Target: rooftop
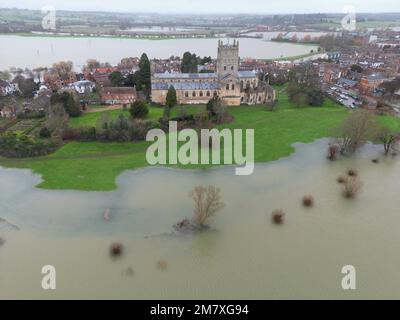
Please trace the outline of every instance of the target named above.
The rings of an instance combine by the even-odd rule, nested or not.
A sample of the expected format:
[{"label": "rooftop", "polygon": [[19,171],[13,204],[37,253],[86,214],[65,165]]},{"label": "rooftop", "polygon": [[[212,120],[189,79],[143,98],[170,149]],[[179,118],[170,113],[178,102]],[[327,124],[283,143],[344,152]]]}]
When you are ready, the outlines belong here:
[{"label": "rooftop", "polygon": [[180,82],[158,83],[152,83],[152,90],[168,90],[170,86],[172,86],[177,90],[215,90],[219,89],[219,85],[218,82],[214,81],[206,81],[202,82]]},{"label": "rooftop", "polygon": [[216,78],[218,74],[212,73],[171,73],[165,72],[167,73],[158,73],[154,74],[154,78],[157,79],[167,79],[165,80],[172,79],[203,79]]}]

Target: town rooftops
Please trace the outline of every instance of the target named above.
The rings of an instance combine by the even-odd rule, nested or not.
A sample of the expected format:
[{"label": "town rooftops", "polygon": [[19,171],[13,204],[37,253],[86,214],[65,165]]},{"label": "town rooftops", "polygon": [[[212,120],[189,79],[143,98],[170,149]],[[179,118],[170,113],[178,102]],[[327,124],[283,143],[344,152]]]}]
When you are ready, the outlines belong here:
[{"label": "town rooftops", "polygon": [[[164,73],[155,73],[153,76],[154,79],[164,80],[177,79],[214,79],[218,77],[217,73],[171,73],[168,72]],[[239,78],[249,78],[257,76],[255,71],[239,71],[238,74]]]},{"label": "town rooftops", "polygon": [[94,70],[96,71],[93,73],[108,74],[119,70],[118,69],[117,67],[116,67],[106,67],[102,68],[98,68]]},{"label": "town rooftops", "polygon": [[376,73],[372,74],[366,77],[367,80],[372,81],[377,81],[387,79],[387,78],[384,74],[380,73]]},{"label": "town rooftops", "polygon": [[89,86],[93,86],[95,84],[91,81],[87,80],[80,80],[82,81],[77,81],[71,84],[72,86],[83,87]]},{"label": "town rooftops", "polygon": [[177,90],[215,90],[219,89],[219,85],[218,82],[214,81],[205,81],[201,82],[179,82],[157,83],[152,83],[152,90],[168,90],[170,86],[172,86]]},{"label": "town rooftops", "polygon": [[256,72],[254,71],[239,71],[238,74],[239,78],[249,78],[254,77],[256,76]]},{"label": "town rooftops", "polygon": [[338,84],[341,84],[348,87],[352,87],[356,86],[358,82],[356,81],[345,78],[341,78],[338,80]]},{"label": "town rooftops", "polygon": [[170,79],[201,79],[216,78],[218,74],[214,73],[171,73],[165,72],[167,73],[158,73],[154,74],[154,78],[157,79],[169,80]]},{"label": "town rooftops", "polygon": [[102,93],[105,94],[130,94],[135,95],[136,93],[136,91],[134,87],[105,87],[102,89]]}]

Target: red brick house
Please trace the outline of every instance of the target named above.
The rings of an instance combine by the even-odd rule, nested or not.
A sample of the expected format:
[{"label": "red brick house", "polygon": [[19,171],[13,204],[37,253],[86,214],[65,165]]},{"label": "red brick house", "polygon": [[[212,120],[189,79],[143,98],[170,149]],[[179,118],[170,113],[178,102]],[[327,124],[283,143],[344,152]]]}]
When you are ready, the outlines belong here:
[{"label": "red brick house", "polygon": [[114,67],[110,67],[106,68],[97,68],[94,72],[92,76],[93,80],[99,85],[103,87],[106,87],[111,85],[111,83],[109,79],[109,75],[114,72],[118,71],[118,68]]},{"label": "red brick house", "polygon": [[384,75],[379,73],[378,73],[367,76],[365,76],[361,79],[360,84],[360,91],[364,93],[373,93],[382,83],[391,80]]},{"label": "red brick house", "polygon": [[101,99],[102,103],[107,104],[128,104],[132,103],[136,101],[137,97],[136,89],[133,87],[104,87],[101,91]]}]

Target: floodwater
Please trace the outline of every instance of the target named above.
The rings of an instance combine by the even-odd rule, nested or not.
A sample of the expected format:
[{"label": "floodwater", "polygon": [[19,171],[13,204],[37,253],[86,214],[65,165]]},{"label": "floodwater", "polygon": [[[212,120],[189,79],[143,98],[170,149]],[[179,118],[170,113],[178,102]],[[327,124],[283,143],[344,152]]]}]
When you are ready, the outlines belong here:
[{"label": "floodwater", "polygon": [[[123,57],[139,57],[144,51],[151,58],[168,58],[172,56],[182,56],[185,51],[195,52],[197,55],[217,57],[217,39],[180,39],[158,40],[101,38],[39,37],[28,37],[5,35],[0,35],[0,71],[12,67],[31,68],[45,66],[49,66],[53,63],[63,60],[73,61],[76,68],[80,69],[88,59],[93,58],[103,62],[108,62],[116,65]],[[309,53],[312,49],[316,50],[316,46],[303,45],[265,41],[259,39],[243,38],[240,42],[240,56],[262,59],[279,58],[285,56],[295,56]]]},{"label": "floodwater", "polygon": [[[254,176],[236,177],[232,166],[204,171],[187,171],[159,168],[151,168],[123,173],[118,179],[119,189],[109,193],[40,190],[33,187],[40,181],[39,177],[26,170],[0,169],[0,216],[20,228],[15,231],[0,225],[0,236],[7,241],[0,248],[0,298],[26,298],[51,299],[55,298],[190,299],[272,299],[307,298],[334,299],[376,298],[400,299],[400,217],[398,196],[400,167],[398,159],[390,157],[375,164],[370,161],[380,155],[381,147],[367,146],[362,153],[354,158],[330,163],[325,157],[327,140],[323,139],[310,144],[298,144],[292,156],[272,163],[256,165]],[[194,186],[211,184],[220,187],[226,207],[209,223],[214,230],[195,235],[168,236],[176,222],[192,215],[192,204],[188,194]],[[356,168],[364,185],[363,190],[355,200],[342,199],[340,186],[335,180],[349,168]],[[41,287],[41,267],[52,264],[56,268],[57,290],[45,292]],[[344,291],[341,286],[342,277],[341,270],[344,265],[353,265],[357,271],[357,291]],[[124,246],[124,256],[113,261],[108,254],[110,243],[121,242]],[[282,208],[286,213],[285,224],[278,226],[271,224],[271,211]],[[312,209],[302,208],[301,199],[306,194],[314,195],[316,203]],[[159,260],[168,262],[166,270],[159,270],[156,265]],[[109,208],[109,221],[104,221],[103,214]]]}]

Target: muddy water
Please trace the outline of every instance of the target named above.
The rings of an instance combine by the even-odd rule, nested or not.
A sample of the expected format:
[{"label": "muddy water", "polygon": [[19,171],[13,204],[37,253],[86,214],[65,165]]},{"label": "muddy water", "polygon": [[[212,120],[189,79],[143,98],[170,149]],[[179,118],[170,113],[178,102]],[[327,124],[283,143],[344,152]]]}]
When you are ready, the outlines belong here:
[{"label": "muddy water", "polygon": [[[379,156],[380,148],[369,146],[357,157],[330,163],[325,159],[326,139],[307,145],[297,145],[297,151],[291,157],[275,162],[256,166],[255,175],[248,177],[235,177],[233,168],[228,167],[206,171],[185,171],[157,168],[125,172],[118,178],[119,190],[109,193],[39,190],[34,187],[41,179],[28,171],[0,169],[0,216],[21,229],[17,231],[0,227],[0,234],[6,241],[0,249],[0,298],[73,298],[198,299],[357,298],[400,298],[400,231],[399,188],[400,166],[396,158],[383,159],[379,164],[372,164],[371,159]],[[173,237],[162,234],[171,232],[173,224],[192,214],[192,205],[187,193],[198,184],[212,184],[221,187],[226,207],[210,222],[216,231],[193,236]],[[364,185],[363,192],[354,200],[343,200],[336,178],[349,168],[357,168]],[[341,267],[351,264],[357,268],[357,291],[348,292],[341,289]],[[55,265],[57,272],[57,290],[48,292],[41,289],[41,269],[43,265]],[[109,244],[116,241],[124,243],[125,253],[120,260],[111,260],[108,254]],[[282,209],[287,213],[284,226],[271,225],[270,214],[275,209]],[[306,209],[301,206],[301,198],[307,194],[313,195],[317,203],[313,209]],[[168,262],[168,269],[161,271],[156,267],[159,260]],[[103,213],[109,207],[110,221],[104,221]]]}]

